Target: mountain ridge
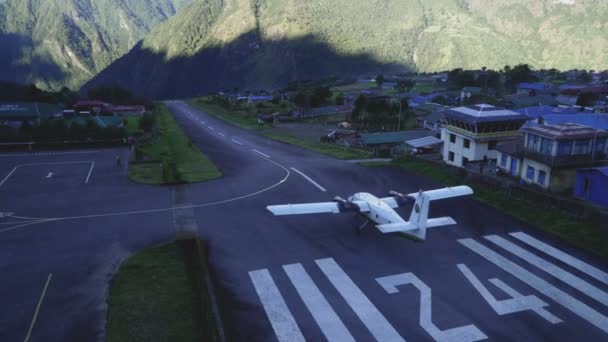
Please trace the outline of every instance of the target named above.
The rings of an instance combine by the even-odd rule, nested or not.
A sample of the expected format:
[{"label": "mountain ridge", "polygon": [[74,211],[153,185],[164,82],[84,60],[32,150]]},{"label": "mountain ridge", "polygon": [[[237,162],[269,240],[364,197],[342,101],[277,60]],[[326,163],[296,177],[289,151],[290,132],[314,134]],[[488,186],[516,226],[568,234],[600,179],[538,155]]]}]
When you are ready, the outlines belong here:
[{"label": "mountain ridge", "polygon": [[53,0],[8,0],[0,2],[0,80],[22,83],[33,83],[43,88],[58,88],[65,85],[76,89],[129,50],[151,30],[189,4],[191,0]]},{"label": "mountain ridge", "polygon": [[[526,63],[538,68],[576,69],[608,69],[608,59],[602,51],[608,51],[608,12],[608,3],[596,0],[583,0],[564,2],[553,0],[507,0],[498,2],[487,0],[445,0],[423,1],[416,0],[352,1],[239,0],[209,1],[198,0],[191,4],[188,11],[180,13],[158,27],[118,63],[109,67],[87,84],[115,83],[149,96],[174,96],[176,86],[187,95],[242,85],[252,88],[277,86],[291,80],[360,72],[403,72],[408,71],[431,72],[457,68],[478,69],[484,66],[497,70],[507,65]],[[128,74],[129,68],[142,63],[154,72],[146,76],[142,71],[134,77]],[[181,84],[171,84],[168,80],[176,78],[175,74],[191,76],[179,77]],[[204,27],[201,31],[193,30],[191,26]],[[351,56],[356,56],[358,63],[352,63]],[[213,80],[206,79],[205,75],[213,75]]]}]

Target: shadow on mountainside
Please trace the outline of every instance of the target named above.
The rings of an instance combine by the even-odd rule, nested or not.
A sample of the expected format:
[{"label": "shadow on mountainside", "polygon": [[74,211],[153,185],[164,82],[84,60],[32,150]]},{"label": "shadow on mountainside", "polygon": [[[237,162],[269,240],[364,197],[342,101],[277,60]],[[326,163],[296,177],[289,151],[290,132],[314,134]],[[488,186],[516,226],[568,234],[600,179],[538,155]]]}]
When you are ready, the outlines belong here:
[{"label": "shadow on mountainside", "polygon": [[11,82],[25,84],[29,83],[60,84],[65,82],[67,75],[51,59],[47,60],[40,56],[31,56],[30,54],[34,47],[33,41],[23,36],[12,33],[0,33],[0,82]]},{"label": "shadow on mountainside", "polygon": [[257,33],[252,31],[221,47],[211,47],[203,49],[193,56],[181,56],[167,60],[166,54],[162,52],[156,53],[144,47],[140,41],[130,52],[112,64],[81,88],[82,93],[92,87],[117,85],[132,90],[135,94],[152,98],[168,98],[189,97],[206,94],[211,91],[236,88],[247,89],[284,87],[288,81],[299,79],[313,79],[331,76],[351,75],[357,73],[383,73],[408,70],[409,66],[379,62],[368,54],[348,55],[340,55],[329,46],[311,35],[291,40],[274,40],[260,41]]}]

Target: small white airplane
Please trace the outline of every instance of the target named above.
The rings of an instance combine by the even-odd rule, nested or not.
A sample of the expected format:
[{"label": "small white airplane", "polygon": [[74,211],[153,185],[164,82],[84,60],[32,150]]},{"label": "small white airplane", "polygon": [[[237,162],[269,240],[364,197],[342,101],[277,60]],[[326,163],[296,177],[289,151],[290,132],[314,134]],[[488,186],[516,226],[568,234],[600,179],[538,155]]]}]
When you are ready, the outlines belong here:
[{"label": "small white airplane", "polygon": [[[276,216],[305,214],[354,212],[362,214],[375,223],[377,228],[383,233],[392,233],[401,232],[420,240],[425,240],[427,228],[456,224],[452,217],[428,218],[430,201],[474,194],[469,186],[457,186],[428,191],[421,191],[406,195],[393,191],[389,192],[390,197],[380,198],[368,193],[357,193],[345,200],[339,197],[335,197],[333,202],[324,202],[303,204],[273,205],[266,208]],[[394,209],[411,203],[414,202],[409,221],[405,221]],[[361,230],[369,221],[367,219],[365,224],[358,229]]]}]

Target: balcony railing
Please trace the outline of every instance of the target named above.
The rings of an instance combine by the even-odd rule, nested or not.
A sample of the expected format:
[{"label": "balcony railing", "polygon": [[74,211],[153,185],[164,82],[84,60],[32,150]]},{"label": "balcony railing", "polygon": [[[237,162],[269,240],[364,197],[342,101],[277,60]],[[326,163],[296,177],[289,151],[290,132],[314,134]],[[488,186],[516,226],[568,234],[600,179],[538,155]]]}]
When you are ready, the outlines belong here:
[{"label": "balcony railing", "polygon": [[595,155],[590,154],[574,155],[565,155],[553,156],[519,146],[518,151],[519,156],[531,159],[546,165],[553,167],[583,166],[591,166],[598,163],[607,161],[606,153],[602,152],[595,152]]}]

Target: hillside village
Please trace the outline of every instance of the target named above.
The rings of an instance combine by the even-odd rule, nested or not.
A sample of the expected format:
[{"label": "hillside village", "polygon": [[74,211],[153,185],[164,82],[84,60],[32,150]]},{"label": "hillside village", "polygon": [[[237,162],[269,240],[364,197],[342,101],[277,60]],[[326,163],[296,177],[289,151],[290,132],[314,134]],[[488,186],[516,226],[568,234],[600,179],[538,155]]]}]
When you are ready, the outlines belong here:
[{"label": "hillside village", "polygon": [[[285,89],[248,91],[229,89],[194,100],[226,111],[225,118],[252,127],[258,126],[277,134],[315,143],[342,146],[369,152],[373,158],[393,158],[408,155],[460,168],[467,172],[494,178],[504,183],[585,199],[601,207],[608,207],[606,195],[595,190],[608,183],[608,72],[582,71],[532,70],[525,64],[497,71],[456,69],[441,74],[369,75],[347,80],[335,78],[290,82]],[[129,101],[130,95],[117,99],[119,106],[103,101],[112,90],[103,89],[84,98],[60,99],[54,102],[3,101],[0,105],[1,140],[4,148],[37,144],[41,146],[55,141],[96,142],[126,141],[127,137],[142,133],[139,120],[146,113],[145,100],[139,99]]]},{"label": "hillside village", "polygon": [[323,142],[369,150],[377,158],[390,158],[411,155],[453,166],[520,186],[589,200],[599,206],[608,207],[608,199],[597,191],[608,179],[607,137],[608,133],[608,72],[582,71],[532,70],[525,64],[499,71],[458,69],[443,73],[400,75],[370,75],[353,80],[331,80],[291,82],[286,89],[276,91],[240,92],[236,88],[205,97],[207,102],[218,104],[251,119],[255,117],[259,124],[270,123],[283,132],[306,140],[317,139]]}]

